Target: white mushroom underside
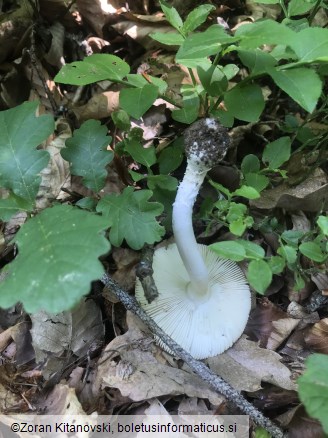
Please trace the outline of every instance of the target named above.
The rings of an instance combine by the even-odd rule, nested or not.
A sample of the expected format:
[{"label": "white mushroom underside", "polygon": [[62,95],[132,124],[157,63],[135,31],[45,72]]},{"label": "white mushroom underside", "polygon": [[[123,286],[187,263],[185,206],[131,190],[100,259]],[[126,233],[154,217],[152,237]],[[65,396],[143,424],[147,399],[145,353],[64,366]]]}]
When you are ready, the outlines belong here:
[{"label": "white mushroom underside", "polygon": [[[178,252],[177,246],[173,244],[165,248],[161,248],[155,251],[153,261],[154,279],[159,295],[150,305],[145,298],[144,292],[140,282],[136,283],[136,298],[144,309],[168,335],[192,355],[196,360],[214,356],[221,353],[230,347],[242,334],[247,322],[251,304],[250,292],[241,269],[232,261],[220,259],[214,252],[204,245],[197,245],[207,266],[209,275],[209,293],[205,296],[191,296],[187,291],[190,280],[187,272]],[[159,343],[164,349],[169,350],[160,340]]]}]

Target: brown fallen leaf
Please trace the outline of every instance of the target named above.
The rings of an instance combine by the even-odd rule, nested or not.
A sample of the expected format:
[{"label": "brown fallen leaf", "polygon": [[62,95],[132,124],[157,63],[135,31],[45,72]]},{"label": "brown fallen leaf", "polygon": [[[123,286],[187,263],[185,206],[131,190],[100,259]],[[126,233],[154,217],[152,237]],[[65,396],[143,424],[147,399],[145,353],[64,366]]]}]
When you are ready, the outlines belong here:
[{"label": "brown fallen leaf", "polygon": [[260,346],[272,350],[276,350],[297,326],[299,323],[299,319],[292,317],[275,305],[266,298],[263,298],[251,314],[246,330],[246,334],[259,341],[260,341]]},{"label": "brown fallen leaf", "polygon": [[0,351],[2,352],[7,346],[10,342],[11,342],[12,338],[13,327],[10,327],[1,333],[0,334]]},{"label": "brown fallen leaf", "polygon": [[86,415],[75,393],[74,389],[65,384],[57,384],[47,396],[44,400],[40,400],[40,408],[42,408],[42,413],[46,415]]},{"label": "brown fallen leaf", "polygon": [[73,108],[73,111],[79,121],[82,122],[89,119],[94,119],[98,120],[109,117],[113,111],[117,110],[119,106],[119,91],[108,91],[101,93],[95,94],[85,105],[78,107]]},{"label": "brown fallen leaf", "polygon": [[328,318],[325,318],[315,324],[309,331],[305,337],[305,341],[307,346],[312,350],[316,352],[324,354],[328,354]]},{"label": "brown fallen leaf", "polygon": [[104,333],[100,309],[92,300],[81,301],[80,304],[71,311],[67,311],[56,315],[41,311],[31,315],[32,324],[31,335],[37,363],[45,363],[43,370],[43,375],[48,378],[55,373],[61,371],[72,359],[73,354],[79,358],[83,356],[96,344],[102,340]]},{"label": "brown fallen leaf", "polygon": [[139,262],[140,258],[140,254],[137,252],[127,248],[113,248],[112,253],[113,258],[115,262],[117,269],[112,277],[123,289],[129,291],[133,289],[135,285],[136,274],[135,273],[135,265]]},{"label": "brown fallen leaf", "polygon": [[275,420],[285,428],[288,428],[288,438],[299,438],[303,437],[310,438],[324,438],[325,435],[319,421],[309,417],[305,410],[304,406],[299,405],[292,409],[291,409],[278,417],[278,418]]},{"label": "brown fallen leaf", "polygon": [[314,172],[304,181],[295,187],[290,187],[287,183],[283,183],[272,189],[265,190],[261,193],[261,197],[258,199],[250,201],[251,205],[261,209],[272,209],[276,207],[284,208],[288,211],[296,210],[309,211],[318,211],[328,207],[328,177],[322,169],[316,168]]},{"label": "brown fallen leaf", "polygon": [[48,207],[55,200],[61,200],[66,198],[69,195],[61,189],[65,188],[69,189],[71,188],[69,163],[63,159],[60,153],[61,149],[65,147],[65,141],[72,136],[71,129],[68,122],[64,119],[58,119],[56,123],[56,128],[57,136],[47,145],[43,148],[50,154],[50,160],[46,168],[41,171],[41,178],[42,178],[36,201],[36,205],[38,209],[42,210]]},{"label": "brown fallen leaf", "polygon": [[192,397],[207,399],[214,405],[222,404],[223,397],[212,390],[198,377],[188,372],[159,362],[154,356],[159,349],[154,343],[146,329],[136,317],[128,313],[127,322],[129,329],[124,335],[116,337],[106,348],[100,360],[95,384],[103,388],[110,387],[118,388],[123,396],[128,397],[134,401],[140,401],[162,396],[173,396],[183,394]]},{"label": "brown fallen leaf", "polygon": [[261,382],[266,382],[288,390],[296,390],[297,386],[291,379],[291,373],[287,367],[280,362],[281,356],[276,352],[262,348],[255,342],[247,340],[244,334],[232,347],[222,354],[206,360],[212,370],[237,389],[252,392],[256,391],[261,388]]}]

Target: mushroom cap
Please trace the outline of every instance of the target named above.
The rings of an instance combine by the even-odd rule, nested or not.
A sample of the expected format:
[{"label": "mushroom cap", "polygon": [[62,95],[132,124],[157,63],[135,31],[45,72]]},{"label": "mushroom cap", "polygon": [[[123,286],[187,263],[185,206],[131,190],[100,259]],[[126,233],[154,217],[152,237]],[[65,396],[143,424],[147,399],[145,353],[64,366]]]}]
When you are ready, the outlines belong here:
[{"label": "mushroom cap", "polygon": [[185,152],[189,163],[193,163],[197,166],[205,170],[209,170],[220,162],[226,154],[230,145],[230,138],[228,134],[228,130],[217,120],[212,118],[205,118],[198,120],[187,128],[184,133]]},{"label": "mushroom cap", "polygon": [[[208,246],[197,244],[208,269],[209,277],[209,290],[207,296],[198,296],[188,290],[190,279],[180,256],[176,245],[172,244],[165,248],[161,248],[155,251],[153,261],[153,276],[159,295],[150,305],[145,297],[141,283],[137,279],[136,288],[136,297],[142,307],[166,333],[196,359],[202,359],[220,354],[231,346],[242,334],[247,322],[251,306],[251,300],[250,291],[242,271],[235,262],[219,258]],[[163,348],[170,352],[169,348],[161,340],[156,339]]]}]

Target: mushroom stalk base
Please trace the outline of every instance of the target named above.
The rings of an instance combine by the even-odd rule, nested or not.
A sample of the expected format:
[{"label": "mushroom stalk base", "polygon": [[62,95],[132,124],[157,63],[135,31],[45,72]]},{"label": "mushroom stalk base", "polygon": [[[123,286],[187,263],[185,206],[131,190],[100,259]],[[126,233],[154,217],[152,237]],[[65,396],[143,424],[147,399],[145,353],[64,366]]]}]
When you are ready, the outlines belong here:
[{"label": "mushroom stalk base", "polygon": [[198,247],[193,229],[192,220],[192,212],[195,201],[208,169],[201,172],[197,171],[193,165],[188,161],[187,168],[183,180],[179,186],[173,208],[173,213],[172,222],[175,241],[181,258],[190,277],[190,285],[189,290],[195,294],[204,295],[208,294],[208,271]]}]

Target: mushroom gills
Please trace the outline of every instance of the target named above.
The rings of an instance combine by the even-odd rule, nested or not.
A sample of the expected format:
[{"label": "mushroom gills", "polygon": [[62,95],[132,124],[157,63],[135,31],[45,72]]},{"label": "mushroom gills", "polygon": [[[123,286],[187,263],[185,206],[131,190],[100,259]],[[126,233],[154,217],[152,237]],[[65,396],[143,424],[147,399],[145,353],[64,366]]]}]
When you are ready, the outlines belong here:
[{"label": "mushroom gills", "polygon": [[[191,354],[195,359],[202,359],[220,354],[231,346],[242,334],[246,325],[251,305],[250,291],[242,271],[235,262],[219,258],[214,252],[204,245],[198,244],[198,249],[201,254],[208,269],[209,283],[207,294],[196,294],[188,292],[190,281],[189,275],[183,263],[176,245],[172,244],[155,251],[153,261],[154,280],[159,292],[159,296],[149,304],[145,297],[141,283],[137,279],[136,288],[136,298],[149,316],[176,342]],[[168,347],[157,337],[158,344],[167,351],[172,353]]]}]

